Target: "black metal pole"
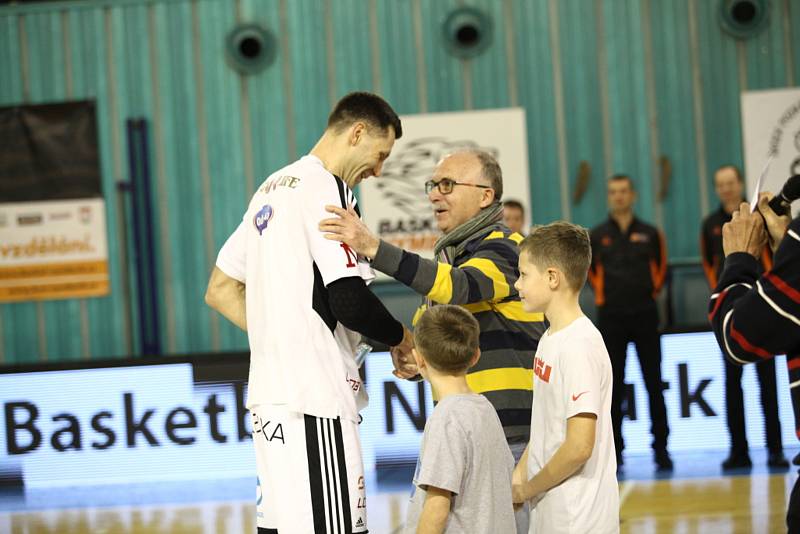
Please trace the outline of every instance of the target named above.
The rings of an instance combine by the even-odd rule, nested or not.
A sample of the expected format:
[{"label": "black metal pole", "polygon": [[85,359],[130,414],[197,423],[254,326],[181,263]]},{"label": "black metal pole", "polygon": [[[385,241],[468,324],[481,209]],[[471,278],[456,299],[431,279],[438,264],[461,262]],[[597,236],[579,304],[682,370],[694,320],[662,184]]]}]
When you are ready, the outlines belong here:
[{"label": "black metal pole", "polygon": [[133,232],[133,253],[137,287],[136,291],[139,322],[140,351],[144,355],[161,355],[161,349],[157,285],[155,265],[154,242],[150,188],[149,151],[146,120],[142,119],[128,119],[126,123],[128,142],[131,201],[132,205],[131,213]]}]

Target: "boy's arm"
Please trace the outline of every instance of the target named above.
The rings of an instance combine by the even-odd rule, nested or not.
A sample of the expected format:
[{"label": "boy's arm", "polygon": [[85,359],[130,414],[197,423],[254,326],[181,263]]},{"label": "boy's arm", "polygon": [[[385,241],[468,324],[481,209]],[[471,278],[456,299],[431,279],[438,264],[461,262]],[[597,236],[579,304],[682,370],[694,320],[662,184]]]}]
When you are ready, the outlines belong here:
[{"label": "boy's arm", "polygon": [[450,510],[452,493],[450,491],[431,486],[427,486],[427,493],[422,512],[419,519],[417,530],[417,534],[440,534],[444,532]]},{"label": "boy's arm", "polygon": [[530,444],[529,442],[525,449],[523,453],[513,472],[512,477],[512,485],[520,484],[524,483],[527,479],[527,472],[528,452]]},{"label": "boy's arm", "polygon": [[513,499],[514,503],[524,502],[545,492],[559,484],[579,470],[591,456],[594,445],[597,419],[595,414],[581,413],[568,419],[565,441],[551,458],[533,478],[522,484],[514,484],[513,489]]}]

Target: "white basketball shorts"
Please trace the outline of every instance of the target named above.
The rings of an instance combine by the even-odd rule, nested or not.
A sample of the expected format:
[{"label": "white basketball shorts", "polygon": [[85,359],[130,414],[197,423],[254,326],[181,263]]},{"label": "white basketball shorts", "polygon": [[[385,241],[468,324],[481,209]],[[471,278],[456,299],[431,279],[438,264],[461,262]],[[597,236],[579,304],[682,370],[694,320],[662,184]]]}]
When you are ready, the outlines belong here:
[{"label": "white basketball shorts", "polygon": [[257,506],[257,524],[259,534],[367,534],[366,498],[358,423],[346,420],[323,418],[289,411],[283,405],[256,405],[251,410],[253,437],[255,447],[258,477]]}]

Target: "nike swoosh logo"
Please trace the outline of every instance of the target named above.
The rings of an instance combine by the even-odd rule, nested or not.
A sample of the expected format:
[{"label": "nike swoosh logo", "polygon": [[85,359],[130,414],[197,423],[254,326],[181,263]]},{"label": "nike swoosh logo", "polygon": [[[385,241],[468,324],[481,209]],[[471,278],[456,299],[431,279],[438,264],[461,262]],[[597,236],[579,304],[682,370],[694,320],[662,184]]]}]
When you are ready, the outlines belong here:
[{"label": "nike swoosh logo", "polygon": [[572,400],[575,401],[577,401],[580,397],[586,393],[588,393],[588,391],[583,391],[585,392],[582,392],[577,395],[573,394],[572,396]]}]

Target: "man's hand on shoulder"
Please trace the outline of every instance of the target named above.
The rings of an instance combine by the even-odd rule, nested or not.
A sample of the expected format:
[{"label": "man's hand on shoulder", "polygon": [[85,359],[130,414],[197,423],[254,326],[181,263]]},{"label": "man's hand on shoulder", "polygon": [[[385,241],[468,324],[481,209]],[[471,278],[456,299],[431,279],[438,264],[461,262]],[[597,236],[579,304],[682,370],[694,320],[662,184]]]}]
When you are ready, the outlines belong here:
[{"label": "man's hand on shoulder", "polygon": [[377,253],[380,241],[377,237],[373,235],[351,206],[346,210],[332,205],[326,205],[325,210],[338,216],[322,220],[319,224],[319,230],[327,233],[323,236],[327,239],[343,242],[358,253],[368,258],[374,258]]}]

